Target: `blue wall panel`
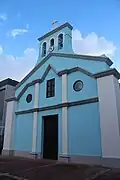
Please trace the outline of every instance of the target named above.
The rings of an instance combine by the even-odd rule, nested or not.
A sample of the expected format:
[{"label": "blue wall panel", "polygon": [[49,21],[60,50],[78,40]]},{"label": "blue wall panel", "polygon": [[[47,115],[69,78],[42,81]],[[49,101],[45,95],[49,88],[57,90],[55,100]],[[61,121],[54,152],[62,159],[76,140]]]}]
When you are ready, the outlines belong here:
[{"label": "blue wall panel", "polygon": [[[59,76],[52,70],[50,70],[45,79],[40,85],[39,98],[39,107],[54,105],[61,103],[62,99],[62,96],[61,92],[62,94],[62,90],[61,83],[62,85],[61,77],[57,77]],[[55,95],[54,97],[46,98],[47,81],[48,80],[53,78],[54,78],[55,78]]]},{"label": "blue wall panel", "polygon": [[14,150],[23,151],[32,151],[32,137],[33,129],[32,131],[33,125],[33,114],[32,113],[30,114],[17,115],[16,117],[15,124],[14,144]]},{"label": "blue wall panel", "polygon": [[[75,101],[82,100],[94,97],[97,97],[98,96],[97,89],[97,83],[96,79],[94,79],[87,75],[81,72],[77,71],[77,72],[72,73],[68,75],[68,101]],[[81,80],[83,83],[83,88],[82,90],[77,92],[75,90],[74,92],[73,85],[77,80]]]},{"label": "blue wall panel", "polygon": [[101,144],[100,125],[100,121],[99,112],[98,103],[94,103],[85,105],[70,107],[68,110],[68,123],[69,141],[69,154],[72,155],[76,155],[95,156],[101,156]]},{"label": "blue wall panel", "polygon": [[[34,86],[32,86],[28,87],[28,88],[21,97],[17,103],[17,108],[15,109],[20,111],[21,110],[25,110],[32,109],[34,106],[33,107],[34,103]],[[32,94],[32,101],[29,103],[27,103],[26,98],[28,94]]]}]

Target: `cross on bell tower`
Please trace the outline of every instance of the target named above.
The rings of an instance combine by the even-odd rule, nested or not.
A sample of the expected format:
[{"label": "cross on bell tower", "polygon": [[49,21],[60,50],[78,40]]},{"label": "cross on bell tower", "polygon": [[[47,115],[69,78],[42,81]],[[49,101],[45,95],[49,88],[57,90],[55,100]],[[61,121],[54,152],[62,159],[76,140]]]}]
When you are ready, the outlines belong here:
[{"label": "cross on bell tower", "polygon": [[56,27],[58,23],[57,19],[56,21],[55,19],[52,23],[52,29],[56,28]]}]

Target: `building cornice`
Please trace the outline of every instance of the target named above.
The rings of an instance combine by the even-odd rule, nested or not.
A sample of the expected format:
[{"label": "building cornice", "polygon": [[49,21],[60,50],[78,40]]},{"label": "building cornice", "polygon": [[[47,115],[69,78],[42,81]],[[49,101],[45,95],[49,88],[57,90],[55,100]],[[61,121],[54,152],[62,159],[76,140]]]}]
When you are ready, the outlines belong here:
[{"label": "building cornice", "polygon": [[43,111],[56,109],[66,107],[70,107],[79,105],[83,105],[93,103],[95,103],[99,101],[98,98],[99,97],[94,97],[92,98],[91,98],[83,100],[70,102],[58,104],[56,105],[49,106],[38,108],[28,109],[30,110],[16,111],[15,113],[16,115],[21,114],[23,114],[30,113]]}]

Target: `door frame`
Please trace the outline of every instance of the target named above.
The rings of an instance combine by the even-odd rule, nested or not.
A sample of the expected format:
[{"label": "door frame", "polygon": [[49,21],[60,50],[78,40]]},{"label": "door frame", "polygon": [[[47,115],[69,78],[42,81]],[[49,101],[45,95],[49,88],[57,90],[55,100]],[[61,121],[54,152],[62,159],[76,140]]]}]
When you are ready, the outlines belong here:
[{"label": "door frame", "polygon": [[44,121],[45,117],[53,116],[57,116],[58,126],[58,151],[57,160],[59,156],[59,114],[57,113],[53,114],[49,114],[45,115],[42,116],[42,123],[41,127],[42,125],[41,132],[41,156],[43,160],[43,153],[45,152],[43,152],[44,138]]}]

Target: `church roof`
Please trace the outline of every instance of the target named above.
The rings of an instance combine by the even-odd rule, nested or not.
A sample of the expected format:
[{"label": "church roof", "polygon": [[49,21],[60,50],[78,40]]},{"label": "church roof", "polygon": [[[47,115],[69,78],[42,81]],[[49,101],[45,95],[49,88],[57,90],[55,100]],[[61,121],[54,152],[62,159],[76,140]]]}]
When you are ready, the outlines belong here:
[{"label": "church roof", "polygon": [[2,87],[6,85],[16,86],[19,82],[15,80],[13,80],[9,78],[5,79],[1,81],[0,82],[0,87]]},{"label": "church roof", "polygon": [[94,74],[95,79],[96,78],[99,78],[107,76],[113,75],[118,79],[120,79],[120,73],[114,68],[101,72]]},{"label": "church roof", "polygon": [[16,89],[18,89],[28,78],[42,66],[50,57],[54,56],[59,57],[63,57],[76,59],[81,60],[81,59],[94,61],[98,61],[105,62],[110,66],[114,63],[107,57],[93,56],[83,55],[73,54],[57,53],[51,53],[49,54],[44,58],[43,59],[40,63],[33,68],[25,77],[15,88]]},{"label": "church roof", "polygon": [[49,36],[57,32],[66,27],[70,28],[72,31],[73,27],[67,22],[64,24],[63,24],[60,26],[47,33],[39,38],[37,39],[40,41]]}]

